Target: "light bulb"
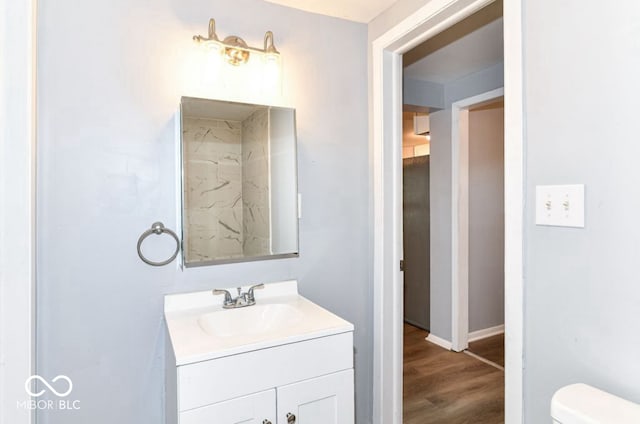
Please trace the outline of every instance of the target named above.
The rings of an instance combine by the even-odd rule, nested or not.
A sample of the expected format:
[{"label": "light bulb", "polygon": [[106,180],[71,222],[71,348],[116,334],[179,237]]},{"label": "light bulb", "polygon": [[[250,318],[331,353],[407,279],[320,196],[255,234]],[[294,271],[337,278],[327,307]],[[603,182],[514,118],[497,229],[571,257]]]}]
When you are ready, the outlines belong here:
[{"label": "light bulb", "polygon": [[280,55],[275,53],[269,53],[264,55],[263,83],[265,89],[272,92],[278,89],[279,85],[281,72]]},{"label": "light bulb", "polygon": [[203,74],[203,83],[208,86],[216,83],[220,83],[222,59],[222,46],[218,41],[209,40],[204,45],[205,54]]}]

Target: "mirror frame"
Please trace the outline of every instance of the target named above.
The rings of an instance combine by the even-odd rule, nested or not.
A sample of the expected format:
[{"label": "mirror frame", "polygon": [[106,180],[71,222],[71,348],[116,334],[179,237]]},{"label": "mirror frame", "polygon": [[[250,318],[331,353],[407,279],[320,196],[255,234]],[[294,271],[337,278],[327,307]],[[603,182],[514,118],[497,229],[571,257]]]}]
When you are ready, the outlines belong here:
[{"label": "mirror frame", "polygon": [[[226,100],[202,98],[187,96],[182,96],[180,101],[178,127],[179,136],[180,190],[180,205],[179,209],[180,219],[180,234],[181,256],[182,266],[186,268],[192,268],[204,266],[268,260],[275,259],[296,258],[300,256],[300,195],[298,187],[298,164],[297,131],[296,109],[276,106],[241,102],[237,102]],[[184,122],[183,104],[185,100],[208,101],[213,101],[237,105],[244,105],[252,107],[265,107],[269,110],[273,109],[293,111],[293,121],[294,127],[293,142],[293,146],[295,158],[294,166],[295,176],[294,187],[296,195],[296,252],[256,256],[248,256],[233,258],[215,259],[206,261],[194,262],[187,262],[186,258],[185,239],[185,226],[186,220],[185,215],[185,190],[186,186],[184,161],[185,157],[185,146],[183,138]]]}]

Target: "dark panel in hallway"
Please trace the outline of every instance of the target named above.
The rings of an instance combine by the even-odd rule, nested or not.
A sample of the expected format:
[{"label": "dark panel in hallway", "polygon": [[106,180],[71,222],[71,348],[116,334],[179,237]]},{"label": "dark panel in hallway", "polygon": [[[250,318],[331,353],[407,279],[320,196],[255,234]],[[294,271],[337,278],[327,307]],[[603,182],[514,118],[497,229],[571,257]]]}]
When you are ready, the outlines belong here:
[{"label": "dark panel in hallway", "polygon": [[404,271],[404,320],[425,330],[430,330],[430,209],[429,186],[429,156],[417,157],[403,159],[403,233]]}]

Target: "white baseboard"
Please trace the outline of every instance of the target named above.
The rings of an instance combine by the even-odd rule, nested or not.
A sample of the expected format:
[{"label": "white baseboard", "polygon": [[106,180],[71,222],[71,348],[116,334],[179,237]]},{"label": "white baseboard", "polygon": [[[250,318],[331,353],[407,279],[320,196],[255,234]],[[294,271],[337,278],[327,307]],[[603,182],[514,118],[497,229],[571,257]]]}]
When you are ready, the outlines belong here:
[{"label": "white baseboard", "polygon": [[436,336],[432,334],[429,334],[425,339],[425,340],[441,347],[448,350],[451,350],[452,346],[451,342]]},{"label": "white baseboard", "polygon": [[504,323],[503,325],[488,328],[475,331],[469,333],[468,338],[468,342],[472,342],[486,338],[496,335],[504,333],[505,329]]}]

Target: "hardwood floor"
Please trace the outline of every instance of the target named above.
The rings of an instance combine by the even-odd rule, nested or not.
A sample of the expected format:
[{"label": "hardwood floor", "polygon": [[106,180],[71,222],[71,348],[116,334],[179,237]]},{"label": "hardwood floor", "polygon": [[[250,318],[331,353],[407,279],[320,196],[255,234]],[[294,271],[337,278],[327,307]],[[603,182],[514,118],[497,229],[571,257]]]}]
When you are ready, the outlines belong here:
[{"label": "hardwood floor", "polygon": [[473,342],[469,343],[469,346],[468,350],[473,353],[497,364],[503,367],[505,363],[504,358],[504,333]]},{"label": "hardwood floor", "polygon": [[404,330],[404,388],[403,399],[404,407],[403,424],[497,424],[504,423],[504,372],[463,353],[449,351],[424,340],[428,333],[405,323]]}]

